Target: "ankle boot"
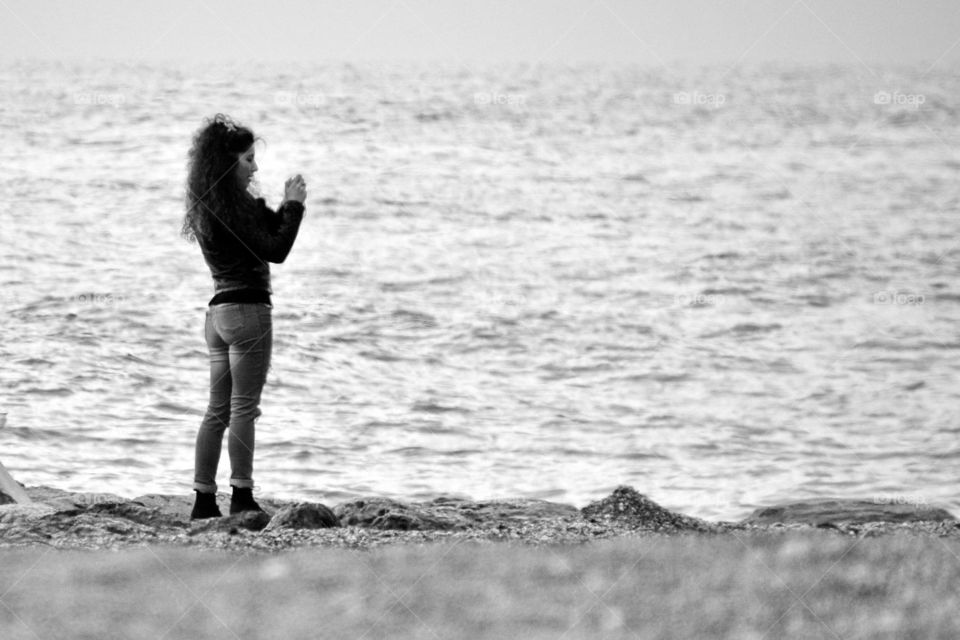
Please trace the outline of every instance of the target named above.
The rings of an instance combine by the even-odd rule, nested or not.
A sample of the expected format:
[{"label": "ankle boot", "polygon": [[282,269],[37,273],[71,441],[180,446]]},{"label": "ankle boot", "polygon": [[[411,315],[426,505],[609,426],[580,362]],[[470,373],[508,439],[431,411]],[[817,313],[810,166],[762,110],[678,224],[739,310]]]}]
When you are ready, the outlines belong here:
[{"label": "ankle boot", "polygon": [[216,493],[204,493],[196,490],[196,500],[191,515],[191,520],[219,517],[223,517],[216,502]]},{"label": "ankle boot", "polygon": [[252,488],[233,487],[233,491],[230,509],[230,513],[233,514],[245,511],[264,511],[253,498],[252,492]]}]

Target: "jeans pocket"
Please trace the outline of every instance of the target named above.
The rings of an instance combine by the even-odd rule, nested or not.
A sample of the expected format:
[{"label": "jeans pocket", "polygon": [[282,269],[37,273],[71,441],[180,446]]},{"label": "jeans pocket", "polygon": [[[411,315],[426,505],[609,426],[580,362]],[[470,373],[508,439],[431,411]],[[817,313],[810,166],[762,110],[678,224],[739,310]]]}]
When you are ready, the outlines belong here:
[{"label": "jeans pocket", "polygon": [[226,304],[215,305],[214,310],[213,319],[214,327],[224,340],[230,342],[232,338],[236,336],[243,331],[245,324],[245,316],[242,306],[237,303],[230,303]]}]

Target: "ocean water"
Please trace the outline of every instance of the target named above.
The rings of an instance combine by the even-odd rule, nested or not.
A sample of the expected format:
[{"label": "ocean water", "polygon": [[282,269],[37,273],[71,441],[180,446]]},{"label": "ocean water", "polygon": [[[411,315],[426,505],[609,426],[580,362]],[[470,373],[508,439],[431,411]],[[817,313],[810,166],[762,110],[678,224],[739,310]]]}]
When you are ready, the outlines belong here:
[{"label": "ocean water", "polygon": [[[178,237],[189,139],[206,115],[226,111],[258,133],[259,191],[276,206],[286,177],[299,171],[308,181],[307,215],[288,262],[273,267],[275,347],[257,434],[256,481],[268,495],[333,502],[370,493],[414,500],[453,494],[479,499],[522,496],[585,504],[626,483],[668,507],[711,519],[733,519],[773,502],[829,496],[940,504],[960,514],[960,429],[960,267],[958,79],[954,69],[849,66],[677,67],[526,65],[471,66],[350,64],[221,66],[18,61],[0,64],[0,203],[0,460],[22,483],[125,494],[191,492],[194,435],[205,407],[208,372],[201,327],[212,284],[198,248]],[[225,451],[219,480],[225,488],[230,468]]]}]

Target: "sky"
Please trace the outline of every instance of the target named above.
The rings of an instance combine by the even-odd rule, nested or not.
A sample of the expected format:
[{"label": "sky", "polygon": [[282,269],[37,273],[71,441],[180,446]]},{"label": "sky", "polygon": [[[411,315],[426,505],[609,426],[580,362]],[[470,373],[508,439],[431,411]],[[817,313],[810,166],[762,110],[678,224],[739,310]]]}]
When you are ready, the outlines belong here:
[{"label": "sky", "polygon": [[281,0],[167,0],[158,3],[135,0],[0,0],[0,60],[16,58],[74,59],[263,61],[394,60],[432,61],[619,62],[659,65],[676,61],[738,63],[785,61],[856,63],[865,64],[903,62],[947,67],[960,61],[960,3],[955,0]]}]

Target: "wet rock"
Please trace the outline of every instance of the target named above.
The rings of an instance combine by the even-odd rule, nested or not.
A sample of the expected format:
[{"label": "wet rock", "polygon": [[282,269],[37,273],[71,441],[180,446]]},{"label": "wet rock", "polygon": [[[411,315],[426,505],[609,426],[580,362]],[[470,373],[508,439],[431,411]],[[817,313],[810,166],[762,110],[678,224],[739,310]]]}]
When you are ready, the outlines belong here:
[{"label": "wet rock", "polygon": [[90,514],[121,518],[156,529],[181,528],[189,525],[189,517],[179,512],[173,512],[145,506],[141,503],[131,501],[113,503],[105,502],[93,504],[86,509],[86,513]]},{"label": "wet rock", "polygon": [[624,526],[631,529],[641,529],[659,531],[707,531],[712,529],[711,525],[705,521],[668,510],[628,486],[620,486],[609,496],[586,506],[580,511],[584,518],[593,521],[604,521],[614,525]]},{"label": "wet rock", "polygon": [[[148,494],[135,497],[132,501],[145,507],[159,510],[172,518],[188,521],[195,499],[195,494],[174,495]],[[224,498],[224,494],[218,494],[218,502],[222,505],[229,505],[229,496]]]},{"label": "wet rock", "polygon": [[933,521],[954,521],[955,517],[944,509],[922,504],[900,504],[850,499],[833,499],[796,502],[757,509],[743,521],[744,524],[763,525],[778,523],[789,524],[797,523],[813,525],[819,527],[841,524],[860,524],[874,522],[899,523]]},{"label": "wet rock", "polygon": [[464,527],[464,522],[453,517],[439,517],[415,503],[404,503],[386,498],[367,498],[339,504],[334,509],[334,514],[343,526],[357,526],[378,529],[423,530],[446,530]]},{"label": "wet rock", "polygon": [[265,511],[246,511],[219,518],[212,518],[194,521],[190,525],[189,535],[193,536],[202,533],[238,533],[240,529],[252,531],[261,531],[270,523],[270,516]]},{"label": "wet rock", "polygon": [[522,499],[478,502],[457,498],[441,497],[431,501],[407,503],[385,498],[367,498],[339,504],[333,510],[343,526],[357,526],[385,530],[421,531],[440,530],[462,530],[481,527],[490,528],[515,526],[563,517],[578,517],[577,509],[573,506],[538,500]]},{"label": "wet rock", "polygon": [[125,540],[136,538],[140,539],[152,537],[157,533],[155,528],[132,521],[121,516],[106,515],[92,511],[78,513],[66,511],[60,511],[44,518],[42,522],[43,527],[51,537],[62,536],[80,537],[90,540],[100,540],[106,542],[113,538],[121,538]]},{"label": "wet rock", "polygon": [[281,508],[275,513],[264,531],[269,531],[281,529],[315,529],[337,527],[341,524],[336,515],[325,505],[317,503],[296,503]]},{"label": "wet rock", "polygon": [[127,499],[111,493],[75,493],[49,487],[27,487],[26,492],[31,500],[49,505],[58,510],[70,510],[80,508],[85,508],[98,503],[115,503],[128,501]]},{"label": "wet rock", "polygon": [[2,536],[2,527],[33,521],[55,512],[54,508],[41,503],[34,503],[24,504],[12,503],[10,504],[0,505],[0,536]]},{"label": "wet rock", "polygon": [[[109,494],[76,494],[44,487],[27,489],[34,503],[0,505],[0,547],[31,545],[95,549],[151,544],[198,546],[206,548],[271,551],[317,545],[365,550],[384,545],[470,540],[536,544],[583,543],[601,539],[691,532],[753,534],[813,529],[812,524],[837,535],[865,537],[904,533],[960,539],[960,522],[941,509],[903,505],[860,503],[857,518],[875,519],[870,510],[883,512],[880,521],[855,522],[851,514],[857,501],[825,501],[778,506],[756,512],[758,524],[710,523],[665,509],[630,487],[618,487],[611,495],[580,510],[569,505],[526,499],[483,501],[444,497],[424,502],[405,502],[384,498],[356,500],[338,505],[332,512],[321,504],[297,503],[257,497],[259,503],[277,514],[272,522],[268,513],[250,512],[211,520],[189,521],[194,494],[168,496],[152,494],[128,500]],[[229,495],[219,494],[220,509],[229,509]],[[805,511],[796,505],[816,504],[821,511]],[[248,534],[270,527],[270,535]],[[347,526],[330,526],[340,517]]]},{"label": "wet rock", "polygon": [[17,505],[16,518],[10,512],[0,517],[0,540],[6,543],[28,542],[49,544],[72,543],[80,542],[89,547],[105,547],[120,543],[127,544],[156,538],[158,533],[156,528],[134,522],[122,517],[88,512],[84,510],[55,510],[48,505],[35,503],[28,505]]},{"label": "wet rock", "polygon": [[477,526],[482,524],[493,525],[512,525],[564,518],[579,518],[579,510],[572,505],[533,499],[511,499],[475,502],[466,500],[440,497],[427,504],[441,513],[451,512],[468,521],[470,525]]},{"label": "wet rock", "polygon": [[[182,528],[188,524],[188,518],[174,511],[165,511],[155,508],[150,508],[139,502],[128,500],[111,493],[73,493],[47,487],[33,487],[26,491],[38,509],[37,513],[56,513],[62,516],[57,522],[85,514],[88,520],[97,518],[114,519],[122,519],[155,529]],[[48,518],[46,525],[50,526],[56,523]],[[22,513],[31,513],[28,509]]]}]

